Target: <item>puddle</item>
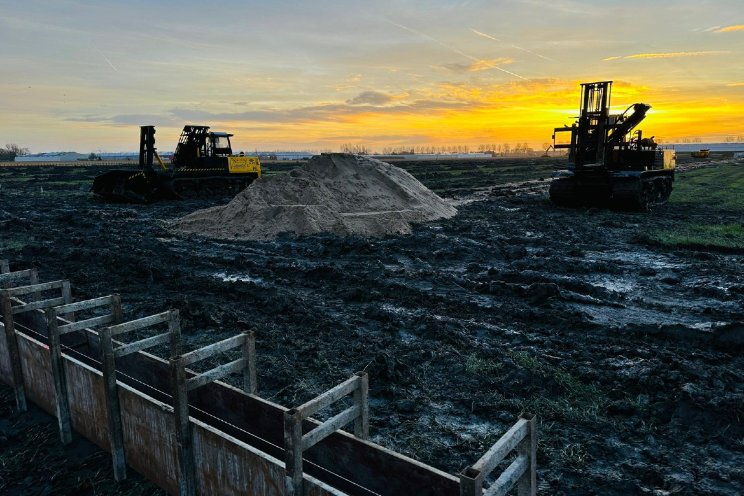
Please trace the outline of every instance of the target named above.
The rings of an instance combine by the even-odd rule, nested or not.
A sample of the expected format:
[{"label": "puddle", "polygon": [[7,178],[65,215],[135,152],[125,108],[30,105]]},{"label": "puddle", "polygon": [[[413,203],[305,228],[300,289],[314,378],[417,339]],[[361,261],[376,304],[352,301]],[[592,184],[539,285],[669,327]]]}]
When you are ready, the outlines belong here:
[{"label": "puddle", "polygon": [[229,275],[224,272],[217,272],[212,274],[212,277],[218,278],[225,282],[250,282],[256,284],[266,284],[265,280],[259,277],[253,277],[247,274],[243,274]]}]

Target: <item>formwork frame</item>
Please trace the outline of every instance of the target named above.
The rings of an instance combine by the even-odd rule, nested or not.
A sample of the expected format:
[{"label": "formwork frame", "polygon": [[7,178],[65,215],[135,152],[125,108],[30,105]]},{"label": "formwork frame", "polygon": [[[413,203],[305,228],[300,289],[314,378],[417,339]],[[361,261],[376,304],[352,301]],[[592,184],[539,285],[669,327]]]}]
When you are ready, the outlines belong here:
[{"label": "formwork frame", "polygon": [[[193,431],[189,416],[188,392],[235,373],[242,373],[243,379],[242,390],[248,394],[257,394],[255,347],[255,332],[245,331],[240,334],[179,356],[173,356],[170,360],[173,397],[173,405],[176,422],[176,439],[180,472],[178,484],[180,496],[194,496],[196,492],[195,470],[194,465]],[[241,358],[226,363],[187,379],[186,366],[207,359],[240,347],[242,354]]]},{"label": "formwork frame", "polygon": [[[303,453],[336,431],[353,422],[354,426],[354,435],[361,439],[367,439],[369,435],[368,376],[366,372],[358,372],[349,379],[311,400],[298,407],[285,411],[284,417],[285,465],[287,473],[286,482],[288,495],[302,496],[304,492],[303,465]],[[311,416],[348,396],[353,395],[353,405],[322,423],[303,435],[303,422]]]},{"label": "formwork frame", "polygon": [[[13,273],[9,271],[7,262],[1,265],[4,272],[0,275],[0,282],[5,283],[13,280],[18,281],[27,277],[31,285],[0,289],[0,307],[2,311],[6,345],[9,360],[17,411],[22,412],[28,411],[20,356],[15,328],[15,315],[50,308],[54,306],[71,302],[71,291],[69,281],[63,280],[39,284],[35,269]],[[26,303],[19,299],[20,296],[32,295],[36,298],[39,294],[54,290],[60,290],[60,296]],[[17,305],[13,305],[14,301]]]},{"label": "formwork frame", "polygon": [[[252,391],[251,395],[223,383],[210,382],[239,369],[234,361],[199,375],[186,369],[182,359],[186,357],[189,364],[220,352],[224,341],[186,355],[179,355],[167,362],[143,351],[157,341],[160,345],[168,341],[162,335],[124,344],[112,340],[111,354],[123,360],[119,396],[125,417],[125,445],[138,455],[131,459],[135,468],[172,494],[179,492],[179,478],[189,473],[180,469],[179,447],[172,444],[173,438],[179,438],[176,409],[171,410],[169,404],[179,401],[165,392],[173,385],[163,372],[174,370],[173,361],[181,363],[187,428],[192,436],[185,438],[197,451],[192,451],[192,467],[198,467],[199,489],[204,494],[293,494],[296,480],[290,465],[281,463],[280,456],[289,457],[286,442],[282,450],[279,441],[254,436],[263,433],[248,426],[253,423],[273,436],[277,426],[286,441],[287,410],[255,395],[255,341],[243,344],[243,350],[251,350],[253,367],[248,373],[244,369],[244,388]],[[477,463],[462,472],[460,479],[388,450],[363,439],[368,435],[367,384],[366,373],[361,380],[354,377],[296,409],[290,410],[290,417],[303,410],[306,416],[292,446],[300,446],[299,459],[306,455],[310,474],[304,474],[299,493],[307,496],[344,496],[346,494],[413,494],[417,495],[454,496],[457,494],[470,496],[504,495],[516,485],[520,495],[534,495],[536,490],[536,419],[525,415]],[[74,322],[71,313],[112,304],[111,315],[121,320],[121,302],[116,295],[56,307],[42,308],[51,303],[38,303],[39,288],[62,289],[55,286],[61,282],[44,283],[33,289],[23,289],[30,298],[26,303],[18,295],[9,297],[16,306],[3,307],[3,324],[0,331],[5,332],[8,315],[19,317],[19,331],[16,335],[30,399],[48,412],[60,414],[50,348],[43,342],[61,334],[75,334],[66,338],[66,353],[60,360],[72,381],[69,398],[74,402],[75,428],[104,449],[114,450],[110,425],[102,422],[109,406],[106,404],[106,388],[100,371],[104,366],[94,358],[104,352],[100,349],[105,330],[91,328],[102,324],[105,316]],[[347,389],[351,380],[361,386],[353,390],[355,406],[320,424],[309,416],[350,393]],[[483,495],[483,482],[493,470],[516,449],[516,458]],[[188,390],[204,386],[204,392],[195,396],[193,417],[189,418]],[[162,318],[161,314],[122,324],[122,331]],[[352,410],[364,418],[354,418],[356,436],[337,429],[352,421]],[[327,473],[341,479],[318,478],[324,467],[337,467]],[[12,309],[33,303],[38,308],[14,314]],[[0,367],[0,379],[13,384],[7,368]],[[41,319],[55,313],[56,333],[49,331],[49,319]],[[0,276],[9,273],[9,265],[0,260]],[[18,271],[26,274],[13,281],[32,277],[32,271]],[[0,361],[6,361],[7,350],[0,349]],[[194,465],[193,455],[198,455],[198,465]],[[356,407],[364,399],[361,413]],[[229,475],[221,471],[230,466]],[[0,348],[8,342],[0,340]],[[0,279],[0,287],[7,285]]]},{"label": "formwork frame", "polygon": [[[116,359],[121,358],[159,345],[170,343],[170,356],[175,356],[181,353],[181,339],[180,320],[178,310],[171,310],[162,313],[107,327],[99,330],[100,346],[100,355],[102,367],[105,391],[105,400],[109,426],[112,462],[115,480],[120,481],[126,479],[126,458],[124,444],[121,409],[119,401],[119,394],[116,377]],[[161,324],[167,324],[167,332],[114,347],[113,337],[136,331],[143,332]]]},{"label": "formwork frame", "polygon": [[[108,296],[66,304],[45,309],[49,342],[49,355],[54,384],[56,408],[61,442],[68,445],[72,440],[72,430],[68,390],[61,349],[61,336],[77,331],[85,330],[112,323],[121,323],[123,315],[120,295],[114,294]],[[102,315],[72,322],[65,320],[60,326],[60,317],[76,312],[93,310],[101,308],[110,308],[110,311]]]}]

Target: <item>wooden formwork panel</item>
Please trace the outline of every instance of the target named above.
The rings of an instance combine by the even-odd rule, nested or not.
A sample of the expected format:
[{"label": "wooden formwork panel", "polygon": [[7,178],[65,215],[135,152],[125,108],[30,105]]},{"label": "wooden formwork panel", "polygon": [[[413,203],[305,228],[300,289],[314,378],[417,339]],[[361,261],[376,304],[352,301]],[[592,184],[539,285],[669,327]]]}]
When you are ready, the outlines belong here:
[{"label": "wooden formwork panel", "polygon": [[43,410],[52,415],[56,415],[55,406],[55,394],[52,377],[48,346],[34,339],[23,334],[16,329],[16,335],[18,339],[18,345],[26,394],[29,399]]},{"label": "wooden formwork panel", "polygon": [[[192,419],[195,446],[196,478],[200,494],[240,495],[249,494],[272,496],[285,494],[285,472],[283,462],[221,432],[205,423]],[[178,494],[178,465],[176,459],[174,415],[169,405],[145,395],[125,385],[120,385],[119,392],[125,448],[128,465],[171,494]],[[75,431],[107,451],[109,447],[108,422],[105,405],[102,373],[69,356],[63,355],[72,422]],[[23,367],[24,382],[28,397],[45,412],[55,415],[54,390],[50,366],[48,346],[17,331],[19,350]],[[305,476],[308,496],[342,496],[344,495],[309,476]],[[3,382],[10,384],[9,376],[2,376]]]}]

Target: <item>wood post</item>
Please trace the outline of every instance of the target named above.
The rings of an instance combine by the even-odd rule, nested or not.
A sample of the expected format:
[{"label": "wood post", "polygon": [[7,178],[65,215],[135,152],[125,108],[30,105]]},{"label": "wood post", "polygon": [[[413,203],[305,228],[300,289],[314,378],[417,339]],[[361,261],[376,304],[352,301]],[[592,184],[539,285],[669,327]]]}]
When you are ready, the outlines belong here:
[{"label": "wood post", "polygon": [[[27,412],[27,406],[23,376],[21,360],[15,328],[11,300],[7,293],[4,292],[0,297],[0,305],[2,305],[3,320],[6,345],[9,358],[16,405],[18,412]],[[7,268],[7,261],[6,264],[3,268]]]},{"label": "wood post", "polygon": [[115,480],[119,481],[124,480],[127,476],[123,437],[123,430],[116,378],[115,359],[110,328],[105,328],[99,332],[101,359],[103,373],[105,400],[108,419],[110,446]]},{"label": "wood post", "polygon": [[526,437],[519,445],[517,449],[518,453],[527,457],[529,463],[527,469],[518,482],[518,496],[535,496],[537,487],[536,476],[536,460],[537,444],[536,421],[535,416],[525,414],[520,417],[528,421],[528,432]]},{"label": "wood post", "polygon": [[179,472],[178,483],[180,496],[195,496],[195,485],[192,429],[189,420],[188,393],[186,385],[186,378],[185,367],[181,357],[174,357],[170,360],[173,389],[172,393],[174,405],[177,455],[179,466]]},{"label": "wood post", "polygon": [[55,393],[55,403],[61,442],[66,445],[72,441],[72,433],[68,391],[62,356],[57,312],[54,308],[46,309],[47,326],[48,330],[50,361]]},{"label": "wood post", "polygon": [[180,356],[182,352],[181,330],[180,325],[180,315],[178,310],[172,310],[169,317],[168,324],[168,328],[170,335],[170,357]]},{"label": "wood post", "polygon": [[303,473],[302,450],[302,413],[296,409],[292,409],[284,412],[285,473],[286,491],[289,496],[303,496]]},{"label": "wood post", "polygon": [[242,346],[242,354],[246,364],[243,370],[243,390],[249,394],[257,394],[256,362],[255,339],[255,335],[254,331],[246,331],[242,333],[245,337],[245,340]]},{"label": "wood post", "polygon": [[[71,286],[69,281],[65,280],[62,284],[61,293],[64,300],[65,305],[72,303],[72,299]],[[75,318],[74,312],[71,312],[64,315],[64,318],[70,322],[74,322]]]},{"label": "wood post", "polygon": [[[29,278],[29,285],[33,285],[38,284],[39,280],[38,275],[38,271],[35,269],[31,269],[31,272]],[[36,301],[39,299],[39,294],[41,294],[37,292],[35,293],[31,293],[28,298],[29,302]]]},{"label": "wood post", "polygon": [[354,435],[361,439],[368,439],[369,435],[369,416],[368,393],[369,384],[368,379],[368,374],[365,372],[359,372],[355,374],[360,378],[360,382],[358,388],[354,390],[353,397],[355,405],[359,407],[360,411],[360,415],[354,420]]}]

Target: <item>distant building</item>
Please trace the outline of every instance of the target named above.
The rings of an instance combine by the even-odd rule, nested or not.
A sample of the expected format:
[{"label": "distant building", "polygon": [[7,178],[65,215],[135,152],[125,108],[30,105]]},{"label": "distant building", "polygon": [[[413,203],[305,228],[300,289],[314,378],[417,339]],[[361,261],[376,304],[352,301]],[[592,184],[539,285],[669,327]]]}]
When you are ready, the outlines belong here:
[{"label": "distant building", "polygon": [[744,152],[744,143],[694,143],[690,144],[684,143],[686,144],[664,144],[663,148],[670,148],[674,149],[678,152],[691,152],[703,149],[708,149],[712,152]]},{"label": "distant building", "polygon": [[387,160],[420,160],[465,159],[490,159],[494,157],[491,153],[447,153],[443,154],[400,154],[378,155],[366,155],[369,157],[384,161]]},{"label": "distant building", "polygon": [[16,156],[15,161],[18,162],[66,162],[82,160],[87,160],[89,156],[73,152],[49,152],[47,153],[43,153],[20,156]]},{"label": "distant building", "polygon": [[282,161],[301,160],[308,159],[316,155],[315,153],[302,151],[296,152],[292,151],[288,152],[280,151],[260,151],[258,152],[246,152],[246,155],[252,155],[257,154],[261,160],[277,160]]}]

